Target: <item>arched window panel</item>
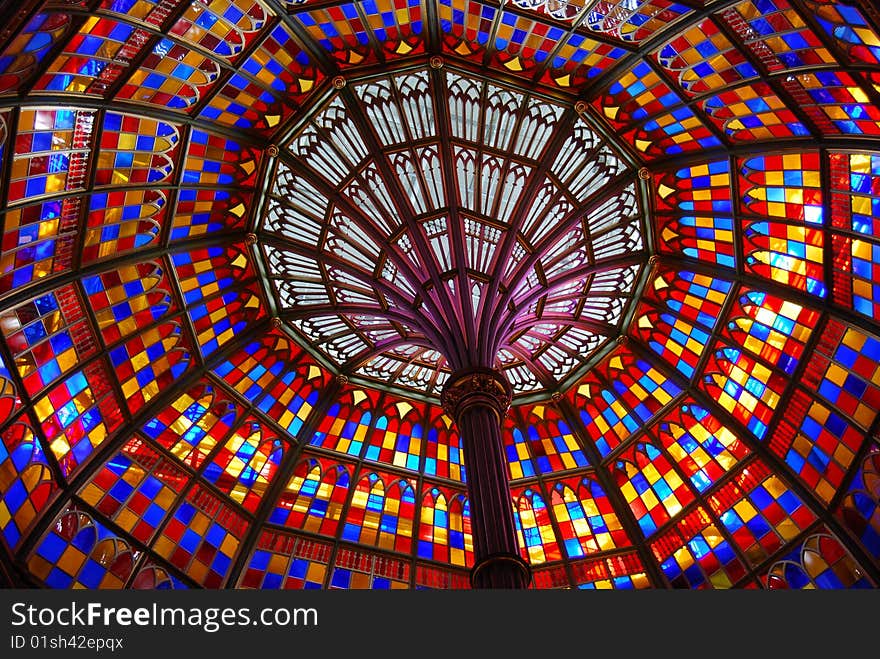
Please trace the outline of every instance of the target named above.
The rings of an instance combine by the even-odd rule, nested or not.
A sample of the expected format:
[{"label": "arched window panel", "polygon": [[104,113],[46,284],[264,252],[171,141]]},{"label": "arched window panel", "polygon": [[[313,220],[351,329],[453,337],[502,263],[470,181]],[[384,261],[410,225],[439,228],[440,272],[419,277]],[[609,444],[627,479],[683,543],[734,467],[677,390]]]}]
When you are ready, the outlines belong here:
[{"label": "arched window panel", "polygon": [[31,395],[37,394],[69,372],[97,352],[99,346],[90,328],[80,299],[72,285],[64,285],[55,290],[6,310],[0,313],[0,329],[13,358],[26,392]]},{"label": "arched window panel", "polygon": [[306,53],[297,44],[284,24],[275,27],[253,54],[240,64],[238,72],[231,76],[201,111],[200,116],[209,120],[239,128],[273,128],[289,116],[292,103],[302,101],[307,93],[323,78]]},{"label": "arched window panel", "polygon": [[[555,34],[551,35],[552,28],[548,29],[546,22],[540,19],[538,21],[506,11],[502,8],[497,30],[494,36],[494,43],[487,44],[493,48],[491,60],[492,65],[502,67],[519,75],[532,77],[538,68],[546,62],[552,63],[550,57],[564,31],[560,30]],[[614,49],[608,48],[606,53],[595,60],[592,65],[596,69],[595,76],[613,63],[614,59],[608,56]],[[593,42],[590,47],[599,46],[598,42]]]},{"label": "arched window panel", "polygon": [[[640,151],[651,157],[678,154],[701,149],[721,146],[721,143],[688,106],[682,104],[679,97],[658,75],[646,61],[641,61],[630,70],[622,75],[600,96],[593,103],[596,109]],[[681,106],[670,113],[669,109],[676,106]]]},{"label": "arched window panel", "polygon": [[638,43],[665,29],[671,24],[692,11],[689,7],[667,0],[641,0],[634,2],[627,0],[608,0],[591,7],[583,26],[593,31],[602,33],[630,43]]},{"label": "arched window panel", "polygon": [[690,323],[669,313],[661,313],[649,307],[645,307],[638,317],[634,329],[636,335],[640,338],[655,352],[689,379],[693,377],[701,356],[710,340],[710,335],[705,328]]},{"label": "arched window panel", "polygon": [[845,497],[835,515],[858,541],[868,554],[876,560],[880,560],[880,446],[875,439],[861,462],[858,466]]},{"label": "arched window panel", "polygon": [[[402,110],[392,92],[394,85],[391,80],[383,79],[377,79],[355,84],[353,88],[364,108],[366,114],[382,146],[391,146],[403,144],[406,140]],[[434,148],[430,147],[431,161],[435,158]]]},{"label": "arched window panel", "polygon": [[58,273],[70,271],[78,241],[76,228],[80,197],[70,197],[63,200],[49,200],[6,210],[4,219],[3,248],[0,258],[0,295],[23,288],[41,278]]},{"label": "arched window panel", "polygon": [[391,61],[396,56],[416,55],[425,51],[423,30],[424,10],[420,0],[378,0],[374,3],[359,3],[358,6],[366,17],[366,22],[386,53],[386,58]]},{"label": "arched window panel", "polygon": [[[544,247],[546,253],[542,254],[542,265],[547,280],[555,284],[563,273],[586,263],[640,251],[643,247],[640,223],[638,219],[639,205],[633,186],[629,186],[624,191],[609,198],[597,209],[585,216],[574,226],[548,246]],[[578,177],[569,184],[577,187],[585,183],[592,186],[591,178],[601,184],[608,180],[605,173],[599,173],[596,169],[605,169],[606,165],[596,163],[614,157],[602,152],[593,163],[578,162],[577,158],[567,164],[577,167],[586,178]],[[607,165],[609,169],[622,168],[622,163],[615,159],[614,163]],[[569,188],[568,193],[577,194],[577,188]],[[551,228],[545,224],[541,228]],[[557,221],[566,221],[561,217]]]},{"label": "arched window panel", "polygon": [[139,40],[147,36],[130,24],[93,14],[69,40],[36,83],[35,90],[41,90],[100,96],[128,69],[128,58],[132,56],[131,51],[137,52]]},{"label": "arched window panel", "polygon": [[143,432],[183,463],[194,469],[198,469],[217,444],[224,441],[242,412],[234,403],[224,399],[224,393],[205,382],[201,382],[180,394],[142,427]]},{"label": "arched window panel", "polygon": [[473,566],[473,541],[468,500],[464,494],[445,488],[435,486],[423,493],[420,511],[419,535],[416,550],[417,559],[432,560],[463,567]]},{"label": "arched window panel", "polygon": [[657,230],[662,239],[658,244],[659,251],[670,254],[682,254],[711,264],[715,264],[732,269],[736,268],[737,258],[733,237],[734,222],[732,218],[702,215],[686,215],[680,217],[656,216]]},{"label": "arched window panel", "polygon": [[640,442],[622,454],[610,469],[620,489],[631,509],[644,535],[648,537],[677,515],[688,505],[695,500],[695,496],[686,482],[682,480],[665,455],[652,444]]},{"label": "arched window panel", "polygon": [[117,400],[111,385],[111,374],[102,360],[90,361],[84,368],[69,374],[63,382],[53,387],[43,396],[35,401],[34,408],[44,434],[64,476],[68,478],[78,471],[93,453],[123,423],[122,402]]},{"label": "arched window panel", "polygon": [[63,510],[27,559],[29,573],[48,587],[55,589],[123,589],[130,578],[142,552],[133,548],[128,540],[118,536],[88,513],[71,504]]},{"label": "arched window panel", "polygon": [[880,36],[872,24],[868,22],[860,9],[851,2],[846,4],[822,0],[806,0],[805,5],[813,11],[820,26],[848,56],[855,63],[862,62],[872,64],[880,64]]},{"label": "arched window panel", "polygon": [[262,28],[268,17],[264,8],[254,0],[216,0],[209,2],[202,0],[195,0],[189,8],[170,30],[171,34],[193,45],[198,46],[224,59],[233,59],[244,50]]},{"label": "arched window panel", "polygon": [[135,435],[127,441],[123,448],[106,462],[79,491],[79,496],[97,511],[141,543],[148,543],[174,506],[177,498],[189,481],[189,476],[182,470],[174,466],[171,460],[161,456]]},{"label": "arched window panel", "polygon": [[752,568],[756,567],[792,540],[813,523],[817,517],[761,460],[754,459],[741,469],[723,486],[708,497],[709,505],[735,544]]},{"label": "arched window panel", "polygon": [[322,589],[327,576],[328,567],[333,549],[332,544],[267,530],[262,532],[239,580],[237,587],[245,589],[278,589],[289,590]]},{"label": "arched window panel", "polygon": [[733,587],[746,576],[748,569],[739,558],[730,542],[723,536],[716,523],[704,508],[699,507],[684,516],[668,531],[651,543],[651,550],[673,588],[698,589],[725,589]]},{"label": "arched window panel", "polygon": [[837,412],[798,388],[793,393],[770,441],[770,448],[780,457],[805,485],[827,504],[834,498],[864,441],[864,434],[855,425]]},{"label": "arched window panel", "polygon": [[768,364],[791,376],[802,357],[808,340],[819,321],[820,312],[780,298],[763,291],[744,289],[732,307],[723,333],[735,343]]},{"label": "arched window panel", "polygon": [[168,322],[142,331],[135,337],[108,351],[109,357],[129,410],[133,413],[137,412],[163,390],[168,388],[192,366],[191,352],[179,322]]},{"label": "arched window panel", "polygon": [[560,560],[562,555],[552,524],[550,512],[541,493],[534,488],[512,488],[511,493],[513,500],[514,518],[520,551],[523,559],[534,565]]},{"label": "arched window panel", "polygon": [[21,406],[22,402],[13,380],[11,372],[7,367],[1,355],[0,358],[0,428],[4,425]]},{"label": "arched window panel", "polygon": [[[19,112],[6,197],[14,204],[31,199],[84,189],[87,183],[86,176],[91,160],[91,143],[94,130],[95,111],[66,107],[62,108],[22,108]],[[65,223],[56,231],[63,234],[78,222],[78,198],[68,202],[61,202],[60,220]]]},{"label": "arched window panel", "polygon": [[594,106],[601,111],[604,116],[617,127],[621,128],[657,115],[670,107],[683,104],[680,99],[647,62],[639,62],[608,87],[600,101],[594,101]]},{"label": "arched window panel", "polygon": [[635,324],[636,332],[653,350],[689,378],[693,377],[694,371],[721,314],[722,307],[731,288],[730,281],[685,271],[661,271],[647,288],[643,299],[653,302],[654,308],[643,303]]},{"label": "arched window panel", "polygon": [[548,489],[552,488],[550,496],[552,515],[560,532],[562,544],[568,559],[574,560],[596,552],[605,551],[631,546],[632,542],[623,528],[615,511],[604,490],[592,476],[565,479],[554,484],[548,483]]},{"label": "arched window panel", "polygon": [[255,513],[263,497],[276,476],[282,460],[289,447],[288,441],[276,438],[272,432],[265,428],[255,418],[249,418],[234,431],[225,444],[214,456],[203,472],[203,477],[251,513]]},{"label": "arched window panel", "polygon": [[591,590],[608,590],[613,589],[626,590],[650,588],[652,584],[648,577],[640,557],[636,551],[615,556],[571,563],[571,567],[574,577],[574,583],[578,589]]},{"label": "arched window panel", "polygon": [[186,188],[178,191],[176,211],[171,221],[170,241],[174,241],[202,236],[226,230],[244,228],[246,211],[252,203],[252,194],[245,192],[236,192],[225,190]]},{"label": "arched window panel", "polygon": [[[282,162],[278,162],[275,168],[274,184],[271,190],[271,204],[267,205],[267,209],[261,224],[266,229],[280,233],[286,237],[306,244],[314,248],[320,244],[321,230],[326,221],[325,216],[329,210],[328,201],[308,179],[293,174]],[[354,225],[348,218],[340,214],[334,225]]]},{"label": "arched window panel", "polygon": [[592,374],[589,374],[568,392],[568,398],[575,407],[589,439],[593,441],[603,458],[607,456],[641,427],[637,417],[622,402],[617,394]]},{"label": "arched window panel", "polygon": [[268,334],[244,346],[219,365],[213,369],[214,374],[221,378],[223,383],[232,387],[245,398],[252,402],[261,397],[277,377],[285,370],[285,366],[298,363],[303,352],[285,336],[274,329]]},{"label": "arched window panel", "polygon": [[[465,254],[465,268],[487,275],[492,272],[496,266],[495,257],[496,251],[506,232],[496,226],[466,217],[462,217]],[[487,215],[492,212],[491,208],[486,208]],[[484,202],[493,203],[491,199],[484,199]],[[483,179],[484,184],[489,182]]]},{"label": "arched window panel", "polygon": [[[317,129],[314,121],[309,123],[286,145],[289,153],[298,158],[314,172],[323,177],[334,187],[338,187],[365,155],[365,150],[360,138],[355,138],[356,150],[342,149],[341,153],[333,148],[334,142]],[[389,214],[394,204],[383,204],[389,199],[382,180],[376,174],[375,167],[371,162],[364,171],[366,176],[380,188],[373,189]],[[376,211],[375,205],[358,181],[354,180],[344,191],[346,195],[366,205],[367,211]],[[337,98],[331,107],[324,109],[318,118],[326,120],[342,119],[341,124],[347,128],[351,127],[350,120],[343,119],[339,110],[341,101]],[[326,207],[329,200],[324,196],[319,195],[321,208]],[[383,222],[388,219],[380,216],[373,219]]]},{"label": "arched window panel", "polygon": [[330,380],[330,374],[314,362],[308,355],[304,355],[295,368],[287,366],[257,404],[258,408],[275,420],[296,439],[303,439],[299,434],[310,414],[317,404],[319,396]]},{"label": "arched window panel", "polygon": [[408,561],[346,548],[341,548],[336,554],[328,586],[329,589],[360,589],[389,590],[408,589],[412,566]]},{"label": "arched window panel", "polygon": [[715,400],[724,409],[745,426],[759,439],[763,439],[770,421],[790,380],[749,355],[741,349],[728,346],[719,341],[707,361],[700,387]]},{"label": "arched window panel", "polygon": [[367,435],[366,447],[363,455],[364,459],[407,469],[413,471],[419,471],[421,454],[424,443],[424,430],[426,409],[424,403],[417,401],[396,400],[389,395],[385,398],[382,413],[378,417],[374,427]]},{"label": "arched window panel", "polygon": [[197,484],[191,488],[153,543],[152,550],[194,581],[205,588],[222,588],[241,542],[248,530],[249,524],[233,507],[224,503],[205,488]]},{"label": "arched window panel", "polygon": [[318,424],[314,434],[310,441],[311,445],[336,451],[355,457],[359,457],[378,405],[379,394],[375,391],[346,386]]},{"label": "arched window panel", "polygon": [[587,82],[623,57],[626,52],[624,49],[596,41],[576,32],[565,33],[554,26],[547,29],[547,36],[552,39],[559,39],[561,43],[553,56],[542,61],[544,68],[541,78],[542,82],[564,88],[575,88]]},{"label": "arched window panel", "polygon": [[[524,215],[521,234],[532,246],[540,243],[544,237],[568,215],[573,212],[574,207],[553,180],[546,176],[534,196]],[[505,269],[504,278],[508,280],[515,267],[526,254],[523,249],[519,254],[512,255],[514,262],[503,265]]]},{"label": "arched window panel", "polygon": [[167,198],[164,192],[157,190],[125,190],[121,189],[93,193],[88,200],[86,227],[82,245],[81,260],[83,264],[94,262],[109,257],[127,253],[144,247],[154,245],[161,228],[165,223]]},{"label": "arched window panel", "polygon": [[804,20],[791,6],[787,0],[747,0],[720,12],[720,20],[727,24],[737,35],[745,46],[771,71],[791,70],[812,66],[835,64],[834,58],[824,46],[821,39],[807,26]]},{"label": "arched window panel", "polygon": [[432,566],[416,564],[415,589],[420,590],[465,590],[471,588],[468,572],[462,571],[458,571],[443,569]]},{"label": "arched window panel", "polygon": [[184,252],[178,252],[171,255],[185,303],[189,304],[206,299],[218,293],[230,290],[236,283],[252,278],[255,274],[247,251],[243,245],[232,245],[222,246],[218,245],[204,248],[197,248]]},{"label": "arched window panel", "polygon": [[798,136],[808,136],[809,132],[807,128],[778,96],[774,94],[770,86],[764,83],[755,83],[720,93],[702,102],[701,106],[708,116],[724,134],[734,141],[768,140]]},{"label": "arched window panel", "polygon": [[824,298],[827,293],[824,278],[824,251],[825,235],[821,229],[778,222],[759,221],[743,223],[745,262],[746,269],[762,277]]},{"label": "arched window panel", "polygon": [[199,101],[220,75],[220,67],[217,62],[196,51],[166,38],[159,40],[152,51],[128,79],[117,94],[116,98],[144,102],[175,110],[187,111]]},{"label": "arched window panel", "polygon": [[343,463],[339,463],[320,457],[308,457],[298,462],[288,483],[277,499],[268,521],[273,524],[327,536],[335,537],[344,506],[348,497],[353,466]]},{"label": "arched window panel", "polygon": [[880,318],[880,288],[875,284],[880,278],[880,247],[874,239],[880,232],[880,153],[863,151],[855,154],[839,153],[830,153],[831,222],[834,227],[860,235],[856,237],[840,234],[834,230],[832,234],[832,250],[834,261],[833,295],[836,302],[876,320]]},{"label": "arched window panel", "polygon": [[641,426],[648,424],[655,415],[681,393],[681,389],[647,362],[631,353],[624,345],[597,368],[605,376],[615,394],[633,411]]},{"label": "arched window panel", "polygon": [[820,176],[820,157],[818,152],[809,152],[769,155],[738,159],[740,199],[739,208],[743,214],[798,221],[806,225],[819,226],[823,221],[823,199]]},{"label": "arched window panel", "polygon": [[521,427],[517,427],[513,415],[507,415],[503,421],[502,430],[502,437],[505,447],[505,453],[508,465],[508,475],[511,480],[534,477],[536,470],[528,446],[528,437]]},{"label": "arched window panel", "polygon": [[342,529],[341,538],[346,541],[373,546],[383,549],[408,554],[412,552],[412,538],[416,512],[415,482],[385,473],[364,471],[361,476],[352,494],[349,509]]},{"label": "arched window panel", "polygon": [[425,441],[425,462],[423,471],[426,476],[443,478],[462,482],[466,482],[465,457],[463,453],[462,442],[456,426],[448,416],[444,414],[442,408],[436,405],[429,405],[426,424],[427,430]]},{"label": "arched window panel", "polygon": [[433,105],[428,73],[424,71],[416,71],[403,73],[394,77],[393,80],[401,99],[400,107],[403,118],[402,126],[406,131],[412,140],[437,135],[438,131],[437,122]]},{"label": "arched window panel", "polygon": [[690,481],[691,486],[701,494],[710,489],[732,469],[751,453],[743,442],[708,410],[689,400],[685,401],[663,417],[653,429],[664,449]]},{"label": "arched window panel", "polygon": [[[512,139],[517,128],[516,119],[526,100],[526,96],[519,92],[498,87],[490,83],[485,85],[484,100],[485,112],[480,129],[482,143],[494,149],[505,151],[510,150]],[[447,73],[447,80],[457,78],[453,74]]]},{"label": "arched window panel", "polygon": [[730,163],[727,159],[703,163],[686,167],[670,172],[659,173],[654,176],[654,187],[656,191],[655,204],[660,211],[669,211],[682,214],[699,213],[714,219],[718,213],[725,217],[733,212]]},{"label": "arched window panel", "polygon": [[199,129],[192,129],[183,167],[182,184],[187,185],[207,185],[252,187],[255,182],[255,175],[258,168],[260,157],[259,151],[228,138],[212,134]]},{"label": "arched window panel", "polygon": [[173,167],[173,160],[179,140],[178,127],[166,122],[139,116],[108,111],[105,115],[97,155],[97,166],[94,182],[97,187],[109,186],[156,183],[164,181],[170,177]]},{"label": "arched window panel", "polygon": [[517,425],[527,440],[531,455],[539,473],[549,473],[571,469],[588,467],[589,464],[571,430],[567,424],[553,407],[539,404],[526,408],[517,408]]},{"label": "arched window panel", "polygon": [[17,92],[36,71],[38,66],[53,46],[66,37],[67,32],[72,28],[70,18],[68,14],[46,12],[36,14],[29,22],[13,39],[0,56],[0,94]]},{"label": "arched window panel", "polygon": [[825,134],[864,135],[880,135],[880,110],[868,101],[863,87],[871,88],[853,75],[842,71],[818,71],[799,75],[788,85],[803,101],[799,106]]},{"label": "arched window panel", "polygon": [[811,534],[792,550],[775,561],[761,578],[762,585],[770,590],[785,589],[871,589],[877,586],[866,574],[862,567],[834,535],[821,525],[817,533]]},{"label": "arched window panel", "polygon": [[847,325],[832,317],[828,322],[817,346],[810,358],[801,381],[838,411],[854,421],[861,429],[868,430],[880,410],[880,338]]},{"label": "arched window panel", "polygon": [[163,591],[168,590],[182,590],[189,589],[187,585],[163,567],[153,564],[147,564],[139,570],[130,581],[129,589],[138,590]]},{"label": "arched window panel", "polygon": [[713,20],[707,19],[690,28],[674,38],[659,49],[653,56],[660,65],[673,76],[686,94],[692,97],[719,90],[742,81],[756,78],[759,74],[742,52],[731,43]]},{"label": "arched window panel", "polygon": [[835,256],[834,267],[834,294],[835,300],[859,312],[876,320],[880,315],[880,288],[875,284],[880,273],[880,245],[868,239],[855,239],[840,235],[832,235],[832,251]]},{"label": "arched window panel", "polygon": [[356,3],[347,3],[336,7],[311,11],[301,11],[296,13],[296,20],[302,23],[309,35],[335,59],[341,64],[359,64],[377,61],[378,54],[371,44],[372,31],[358,16]]},{"label": "arched window panel", "polygon": [[20,420],[7,427],[0,437],[0,506],[0,537],[10,550],[15,548],[44,510],[49,501],[59,488],[47,462],[40,444],[32,429],[25,421]]},{"label": "arched window panel", "polygon": [[624,139],[634,144],[636,148],[650,158],[666,155],[676,155],[720,146],[721,142],[689,107],[683,106],[673,112],[664,114],[644,122],[634,130],[627,131],[624,135]]},{"label": "arched window panel", "polygon": [[[477,0],[438,0],[437,7],[437,13],[440,24],[444,50],[449,53],[467,57],[484,52],[490,39],[492,27],[498,9],[490,5],[485,5]],[[560,30],[553,36],[561,36],[564,30]]]},{"label": "arched window panel", "polygon": [[208,356],[233,339],[236,334],[242,332],[246,327],[265,315],[265,311],[259,297],[248,290],[244,289],[236,291],[229,291],[209,299],[204,302],[190,306],[188,311],[196,332],[197,342],[204,356]]},{"label": "arched window panel", "polygon": [[103,342],[108,346],[136,333],[142,329],[178,312],[170,292],[172,283],[168,280],[164,267],[154,260],[119,267],[96,275],[83,277],[82,284],[90,308],[94,311]]}]

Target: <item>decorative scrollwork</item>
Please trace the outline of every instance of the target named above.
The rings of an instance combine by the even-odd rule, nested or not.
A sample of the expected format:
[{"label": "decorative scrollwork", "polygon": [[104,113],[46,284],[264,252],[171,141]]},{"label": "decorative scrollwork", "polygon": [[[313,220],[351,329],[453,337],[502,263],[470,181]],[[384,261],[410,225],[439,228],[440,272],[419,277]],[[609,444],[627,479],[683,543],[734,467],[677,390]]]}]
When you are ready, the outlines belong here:
[{"label": "decorative scrollwork", "polygon": [[441,397],[441,404],[446,414],[452,418],[458,420],[461,414],[470,407],[477,405],[489,407],[494,410],[500,419],[505,416],[510,407],[512,398],[512,388],[501,373],[491,369],[481,368],[472,368],[454,373],[444,387]]}]

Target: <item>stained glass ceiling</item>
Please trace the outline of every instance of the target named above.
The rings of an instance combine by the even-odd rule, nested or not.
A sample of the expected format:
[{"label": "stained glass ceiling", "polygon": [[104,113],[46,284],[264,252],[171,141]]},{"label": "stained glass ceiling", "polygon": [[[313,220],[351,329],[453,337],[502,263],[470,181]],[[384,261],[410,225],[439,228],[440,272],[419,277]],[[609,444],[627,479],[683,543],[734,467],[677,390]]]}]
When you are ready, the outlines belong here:
[{"label": "stained glass ceiling", "polygon": [[[274,285],[279,314],[339,370],[437,395],[451,370],[477,365],[500,368],[517,393],[557,388],[560,381],[589,362],[601,345],[616,337],[646,257],[636,175],[573,109],[447,70],[432,76],[428,67],[353,84],[352,95],[337,94],[287,143],[275,169],[261,235],[266,246],[264,268]],[[448,107],[432,103],[434,98],[449,98]]]},{"label": "stained glass ceiling", "polygon": [[465,454],[436,397],[449,372],[474,361],[497,365],[515,387],[515,403],[504,423],[511,494],[523,557],[532,564],[534,588],[851,588],[880,586],[880,274],[880,14],[868,0],[635,0],[574,2],[179,0],[24,1],[6,13],[0,36],[0,199],[4,219],[0,267],[0,548],[3,582],[62,588],[466,588],[473,558]]}]

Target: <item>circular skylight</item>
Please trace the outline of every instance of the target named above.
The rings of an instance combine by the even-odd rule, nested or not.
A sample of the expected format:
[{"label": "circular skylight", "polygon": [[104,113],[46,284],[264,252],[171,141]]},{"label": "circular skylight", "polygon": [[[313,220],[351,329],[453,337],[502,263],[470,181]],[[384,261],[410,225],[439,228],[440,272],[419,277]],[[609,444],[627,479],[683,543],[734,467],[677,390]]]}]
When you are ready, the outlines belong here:
[{"label": "circular skylight", "polygon": [[341,374],[436,396],[451,371],[473,365],[502,369],[517,394],[556,390],[562,382],[581,373],[619,334],[647,259],[637,171],[575,109],[534,94],[442,65],[435,59],[432,64],[400,73],[348,81],[321,103],[280,147],[260,227],[264,264],[281,319]]}]

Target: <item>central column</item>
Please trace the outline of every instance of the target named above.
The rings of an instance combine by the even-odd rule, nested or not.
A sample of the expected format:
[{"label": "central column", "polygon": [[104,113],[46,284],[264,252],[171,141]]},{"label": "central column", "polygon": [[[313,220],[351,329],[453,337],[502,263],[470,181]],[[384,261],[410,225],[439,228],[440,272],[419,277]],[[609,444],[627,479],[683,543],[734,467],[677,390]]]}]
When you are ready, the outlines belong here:
[{"label": "central column", "polygon": [[512,389],[499,372],[485,368],[470,368],[453,373],[444,388],[441,398],[444,411],[456,422],[463,446],[467,469],[467,483],[474,545],[475,563],[471,573],[471,583],[474,588],[497,588],[518,589],[527,588],[531,578],[529,565],[520,557],[508,480],[507,463],[501,431],[502,421],[511,403]]}]

